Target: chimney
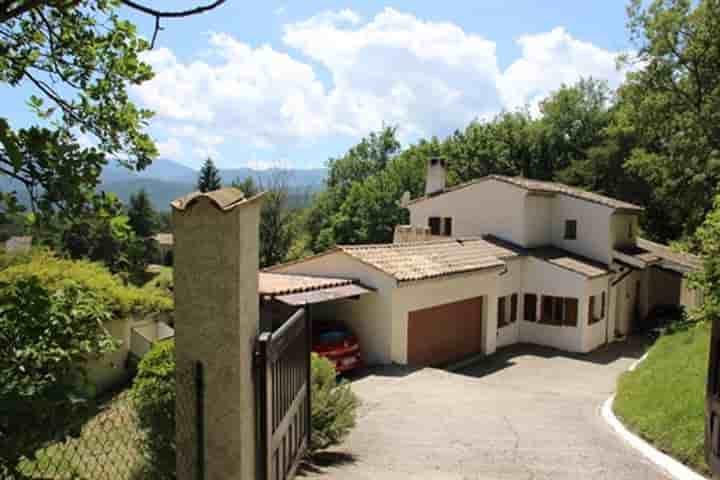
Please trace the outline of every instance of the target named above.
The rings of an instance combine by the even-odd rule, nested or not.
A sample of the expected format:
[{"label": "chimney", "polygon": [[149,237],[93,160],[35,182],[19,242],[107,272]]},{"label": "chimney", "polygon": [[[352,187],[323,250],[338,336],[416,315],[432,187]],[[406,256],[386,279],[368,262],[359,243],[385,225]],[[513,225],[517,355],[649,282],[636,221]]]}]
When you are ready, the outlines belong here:
[{"label": "chimney", "polygon": [[445,188],[446,178],[446,163],[444,159],[436,156],[429,159],[427,167],[427,171],[425,193],[427,195],[431,195],[440,192]]}]

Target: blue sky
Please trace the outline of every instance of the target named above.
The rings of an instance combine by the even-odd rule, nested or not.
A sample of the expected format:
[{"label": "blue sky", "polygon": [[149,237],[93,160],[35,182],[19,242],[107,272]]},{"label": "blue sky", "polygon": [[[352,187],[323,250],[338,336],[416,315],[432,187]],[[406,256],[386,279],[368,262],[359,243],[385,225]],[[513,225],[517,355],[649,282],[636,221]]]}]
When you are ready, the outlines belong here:
[{"label": "blue sky", "polygon": [[[164,156],[196,168],[208,154],[224,167],[319,167],[331,156],[338,156],[367,133],[386,124],[398,125],[402,141],[407,144],[431,135],[443,136],[477,118],[488,118],[503,109],[512,109],[527,105],[536,110],[538,101],[563,83],[572,83],[582,76],[603,78],[616,87],[625,75],[615,69],[614,56],[631,48],[625,26],[627,1],[472,1],[320,2],[245,2],[233,0],[209,14],[186,19],[165,21],[155,49],[147,57],[157,74],[155,79],[130,93],[136,102],[157,112],[150,129]],[[3,113],[19,126],[31,120],[24,103],[29,90],[0,88]],[[153,19],[125,11],[147,37],[152,33]],[[169,2],[176,6],[194,2]]]}]

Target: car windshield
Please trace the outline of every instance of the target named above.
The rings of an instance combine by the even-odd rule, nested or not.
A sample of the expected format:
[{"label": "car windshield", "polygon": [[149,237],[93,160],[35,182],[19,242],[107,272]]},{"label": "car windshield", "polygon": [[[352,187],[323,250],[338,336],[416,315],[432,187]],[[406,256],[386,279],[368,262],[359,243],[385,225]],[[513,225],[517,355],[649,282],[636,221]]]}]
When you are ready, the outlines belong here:
[{"label": "car windshield", "polygon": [[328,328],[321,331],[318,335],[318,339],[319,343],[324,344],[331,344],[340,342],[344,340],[349,336],[349,332],[344,327],[340,326],[332,326]]}]

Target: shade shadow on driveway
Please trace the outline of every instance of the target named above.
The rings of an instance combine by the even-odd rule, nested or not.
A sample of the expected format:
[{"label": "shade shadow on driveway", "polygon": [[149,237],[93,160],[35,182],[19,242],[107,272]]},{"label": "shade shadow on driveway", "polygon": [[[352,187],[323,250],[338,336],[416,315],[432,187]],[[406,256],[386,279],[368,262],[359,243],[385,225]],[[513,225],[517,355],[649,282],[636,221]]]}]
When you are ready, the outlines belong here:
[{"label": "shade shadow on driveway", "polygon": [[302,473],[308,478],[353,480],[368,479],[662,479],[668,478],[618,438],[598,415],[601,405],[614,391],[617,377],[642,355],[646,346],[637,338],[585,355],[568,354],[544,347],[517,345],[504,349],[474,365],[455,372],[430,368],[385,367],[372,370],[353,382],[353,388],[362,401],[356,427],[344,444],[329,453],[344,461],[316,465]]}]

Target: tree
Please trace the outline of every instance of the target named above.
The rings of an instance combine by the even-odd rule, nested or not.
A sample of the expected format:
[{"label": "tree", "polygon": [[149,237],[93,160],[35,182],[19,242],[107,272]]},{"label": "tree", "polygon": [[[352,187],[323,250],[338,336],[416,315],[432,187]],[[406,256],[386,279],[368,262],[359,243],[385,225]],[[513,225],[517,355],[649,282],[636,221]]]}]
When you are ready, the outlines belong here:
[{"label": "tree", "polygon": [[247,176],[244,180],[240,180],[240,178],[236,178],[232,183],[232,186],[242,191],[246,198],[251,197],[259,193],[259,189],[252,177]]},{"label": "tree", "polygon": [[216,168],[212,159],[208,157],[201,168],[197,184],[197,189],[201,192],[207,192],[220,189],[222,181],[217,168]]},{"label": "tree", "polygon": [[697,232],[697,239],[700,244],[700,249],[703,260],[703,267],[701,271],[697,272],[691,277],[695,288],[699,288],[703,295],[702,305],[693,314],[700,319],[710,321],[716,320],[720,315],[720,194],[714,198],[714,206]]},{"label": "tree", "polygon": [[260,221],[260,267],[270,266],[285,260],[292,241],[291,220],[291,214],[288,204],[288,184],[286,175],[278,171],[265,184],[261,184],[259,188],[265,192]]},{"label": "tree", "polygon": [[86,406],[92,395],[92,389],[87,380],[84,366],[87,360],[112,351],[118,346],[102,325],[111,318],[110,307],[90,291],[73,282],[55,291],[51,291],[43,285],[37,277],[31,276],[0,284],[0,399],[0,475],[4,478],[25,478],[16,470],[23,456],[31,457],[35,450],[64,430]]},{"label": "tree", "polygon": [[629,27],[638,51],[635,56],[625,59],[625,63],[635,62],[643,68],[628,74],[627,81],[618,91],[622,110],[620,118],[625,128],[632,129],[639,140],[628,161],[628,166],[647,181],[652,188],[656,202],[664,207],[666,222],[656,226],[653,236],[663,241],[679,235],[690,236],[702,222],[705,215],[712,207],[712,200],[720,182],[720,53],[717,40],[720,36],[720,3],[716,0],[654,0],[646,6],[639,0],[633,0],[629,9]]},{"label": "tree", "polygon": [[142,189],[130,196],[128,212],[128,223],[134,231],[137,236],[141,238],[145,238],[150,237],[156,233],[157,223],[157,215],[153,208],[152,204],[146,191]]}]

